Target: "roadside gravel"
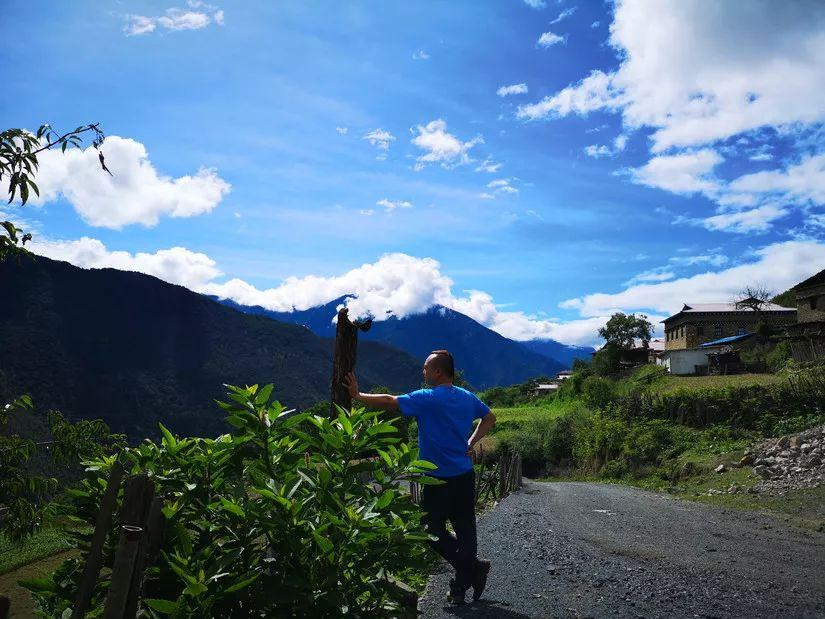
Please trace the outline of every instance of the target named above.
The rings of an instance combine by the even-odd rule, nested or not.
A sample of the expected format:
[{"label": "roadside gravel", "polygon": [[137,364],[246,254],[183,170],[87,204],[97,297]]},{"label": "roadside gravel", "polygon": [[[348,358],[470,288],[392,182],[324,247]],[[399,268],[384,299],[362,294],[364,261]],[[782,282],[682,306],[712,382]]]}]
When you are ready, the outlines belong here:
[{"label": "roadside gravel", "polygon": [[445,607],[443,602],[450,575],[447,563],[431,579],[418,607],[422,617],[490,617],[503,618],[546,617],[825,617],[825,534],[800,530],[768,516],[704,505],[623,486],[582,483],[526,482],[523,489],[509,496],[479,520],[479,554],[494,563],[483,599],[462,607]]}]

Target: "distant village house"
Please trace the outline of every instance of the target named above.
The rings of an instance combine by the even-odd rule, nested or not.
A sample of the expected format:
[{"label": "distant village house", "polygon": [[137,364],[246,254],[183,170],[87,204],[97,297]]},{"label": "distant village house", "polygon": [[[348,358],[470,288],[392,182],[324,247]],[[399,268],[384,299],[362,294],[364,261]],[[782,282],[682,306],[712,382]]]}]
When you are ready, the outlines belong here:
[{"label": "distant village house", "polygon": [[796,298],[798,322],[787,329],[787,334],[791,347],[792,355],[795,361],[803,362],[825,357],[825,268],[818,273],[798,284],[793,288]]}]

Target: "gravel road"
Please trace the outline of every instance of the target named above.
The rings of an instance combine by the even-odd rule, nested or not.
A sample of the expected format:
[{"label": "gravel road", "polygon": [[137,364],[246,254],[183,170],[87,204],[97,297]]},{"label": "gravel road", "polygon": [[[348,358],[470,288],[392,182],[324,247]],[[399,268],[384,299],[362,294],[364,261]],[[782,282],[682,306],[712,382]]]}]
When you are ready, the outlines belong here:
[{"label": "gravel road", "polygon": [[498,618],[559,617],[825,617],[825,534],[800,530],[771,517],[713,507],[618,485],[527,482],[522,490],[505,498],[497,507],[479,518],[479,555],[491,559],[493,564],[484,598],[462,607],[444,608],[444,596],[451,575],[447,563],[431,579],[418,607],[422,617],[493,617]]}]

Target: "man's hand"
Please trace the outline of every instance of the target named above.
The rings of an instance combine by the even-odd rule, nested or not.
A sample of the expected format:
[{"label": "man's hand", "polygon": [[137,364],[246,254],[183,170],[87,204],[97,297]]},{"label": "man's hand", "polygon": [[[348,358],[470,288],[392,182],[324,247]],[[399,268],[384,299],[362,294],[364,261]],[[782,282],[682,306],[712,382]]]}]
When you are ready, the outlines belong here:
[{"label": "man's hand", "polygon": [[359,392],[360,394],[358,384],[354,372],[349,372],[341,383],[349,390],[350,395],[353,399],[357,399]]}]

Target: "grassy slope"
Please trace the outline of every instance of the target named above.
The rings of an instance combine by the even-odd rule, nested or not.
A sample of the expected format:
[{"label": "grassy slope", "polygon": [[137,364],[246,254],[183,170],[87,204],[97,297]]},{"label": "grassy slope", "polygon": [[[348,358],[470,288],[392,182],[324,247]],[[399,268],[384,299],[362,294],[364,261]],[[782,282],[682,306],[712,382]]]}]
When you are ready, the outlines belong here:
[{"label": "grassy slope", "polygon": [[[608,483],[623,483],[656,491],[665,492],[681,498],[738,509],[765,512],[797,525],[816,530],[825,530],[825,486],[801,491],[791,491],[782,496],[755,494],[746,492],[759,481],[749,467],[741,468],[735,467],[750,442],[746,439],[722,443],[701,445],[680,455],[677,460],[681,470],[687,472],[677,480],[667,480],[653,471],[639,478],[628,478]],[[650,390],[661,394],[683,389],[699,389],[730,386],[765,385],[778,383],[785,379],[773,374],[743,374],[724,376],[667,376],[656,381]],[[492,409],[498,419],[497,430],[517,427],[530,418],[556,416],[564,410],[564,404],[552,400],[540,406],[528,406]],[[707,494],[708,490],[727,490],[733,483],[739,487],[738,493]],[[575,474],[565,479],[603,482],[603,479]],[[720,464],[726,464],[727,470],[719,475],[713,471]],[[487,445],[494,447],[495,437],[493,433]]]}]

